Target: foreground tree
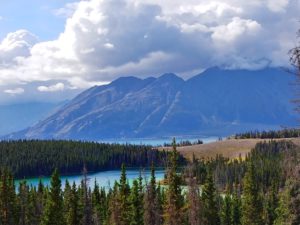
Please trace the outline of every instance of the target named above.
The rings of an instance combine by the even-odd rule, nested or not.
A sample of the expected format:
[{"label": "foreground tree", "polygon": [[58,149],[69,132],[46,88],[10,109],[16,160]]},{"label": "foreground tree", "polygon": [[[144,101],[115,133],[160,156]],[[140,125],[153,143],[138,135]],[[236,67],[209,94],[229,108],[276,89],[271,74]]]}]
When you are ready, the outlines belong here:
[{"label": "foreground tree", "polygon": [[58,171],[56,168],[51,178],[51,185],[49,194],[44,212],[42,219],[41,225],[65,225],[64,217],[63,204],[63,200],[61,188],[61,182]]},{"label": "foreground tree", "polygon": [[166,195],[166,203],[164,208],[165,224],[166,225],[175,225],[182,224],[183,222],[183,197],[181,193],[180,182],[180,178],[177,173],[177,167],[178,153],[176,149],[176,142],[174,138],[173,140],[173,149],[170,161],[170,166],[168,169],[167,173],[167,177],[168,187]]},{"label": "foreground tree", "polygon": [[251,161],[248,166],[248,169],[245,175],[244,180],[244,188],[242,204],[242,224],[245,225],[250,225],[248,224],[256,225],[260,225],[264,224],[263,221],[263,210],[262,201],[261,197],[259,184],[257,181],[256,173],[254,165]]},{"label": "foreground tree", "polygon": [[203,209],[205,224],[214,225],[219,225],[220,223],[219,210],[215,185],[213,180],[211,171],[209,171],[204,185],[203,188],[202,193]]},{"label": "foreground tree", "polygon": [[151,177],[150,182],[146,187],[144,201],[144,224],[147,225],[161,225],[162,223],[162,217],[160,208],[159,195],[160,190],[157,191],[156,184],[155,172],[153,164],[152,163],[151,172]]},{"label": "foreground tree", "polygon": [[198,186],[196,177],[194,177],[192,172],[190,171],[188,179],[188,192],[187,196],[188,206],[188,220],[190,225],[201,225],[202,223],[202,216],[201,212],[202,212],[200,197],[199,188],[199,184]]}]

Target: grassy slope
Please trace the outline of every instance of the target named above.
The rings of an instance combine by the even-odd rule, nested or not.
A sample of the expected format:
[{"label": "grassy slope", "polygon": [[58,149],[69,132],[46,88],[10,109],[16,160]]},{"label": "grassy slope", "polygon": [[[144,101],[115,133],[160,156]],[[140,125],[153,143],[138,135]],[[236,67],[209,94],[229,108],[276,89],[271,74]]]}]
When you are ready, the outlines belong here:
[{"label": "grassy slope", "polygon": [[[218,154],[221,154],[226,157],[233,158],[237,158],[240,154],[243,158],[256,144],[257,143],[263,141],[267,141],[270,139],[241,139],[237,140],[233,139],[232,139],[220,141],[215,142],[206,144],[189,146],[179,147],[177,149],[183,156],[189,159],[191,159],[194,152],[196,158],[209,158],[214,157]],[[292,140],[295,144],[300,145],[300,138],[292,138],[290,139],[284,139],[287,140]],[[171,150],[170,149],[172,148],[164,147],[163,147],[159,149]]]}]

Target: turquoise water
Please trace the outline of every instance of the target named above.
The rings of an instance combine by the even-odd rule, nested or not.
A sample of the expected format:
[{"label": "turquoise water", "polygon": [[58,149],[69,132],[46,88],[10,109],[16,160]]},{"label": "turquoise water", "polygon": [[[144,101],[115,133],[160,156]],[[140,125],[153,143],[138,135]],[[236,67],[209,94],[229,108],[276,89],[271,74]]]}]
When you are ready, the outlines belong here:
[{"label": "turquoise water", "polygon": [[[102,187],[106,187],[104,188],[108,189],[113,186],[115,181],[119,181],[120,177],[120,170],[110,170],[112,171],[107,171],[99,172],[91,174],[88,174],[89,183],[89,187],[93,188],[95,180],[97,180],[97,183]],[[66,180],[68,180],[70,184],[74,184],[72,183],[75,182],[77,186],[80,185],[82,179],[82,175],[75,175],[71,176],[63,176],[61,177],[62,183],[62,188],[64,188]],[[50,177],[44,177],[40,178],[36,178],[26,179],[27,185],[37,187],[40,179],[41,180],[45,186],[50,185]],[[133,180],[139,177],[140,170],[135,169],[131,169],[126,172],[129,183],[132,183]],[[164,177],[165,171],[160,169],[161,170],[156,170],[156,179],[161,181]],[[142,176],[145,182],[149,181],[150,177],[150,170],[144,170],[146,171],[142,171]],[[21,180],[16,180],[16,187],[20,186],[18,185]]]},{"label": "turquoise water", "polygon": [[[172,138],[170,137],[164,137],[162,138],[158,138],[138,139],[107,139],[99,140],[99,142],[105,143],[109,143],[128,144],[145,145],[160,146],[166,143],[170,143],[169,144],[172,142]],[[177,137],[174,138],[176,138],[176,142],[178,143],[182,141],[186,141],[195,142],[198,140],[202,140],[204,144],[205,143],[210,143],[218,140],[220,138],[211,136],[213,137],[185,136],[181,136]]]}]

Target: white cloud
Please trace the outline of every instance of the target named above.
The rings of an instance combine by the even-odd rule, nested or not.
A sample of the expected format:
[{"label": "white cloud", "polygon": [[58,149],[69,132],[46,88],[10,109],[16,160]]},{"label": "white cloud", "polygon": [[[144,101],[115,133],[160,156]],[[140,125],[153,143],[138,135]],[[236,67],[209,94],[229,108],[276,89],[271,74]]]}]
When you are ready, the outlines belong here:
[{"label": "white cloud", "polygon": [[40,86],[36,89],[38,89],[38,91],[43,92],[53,92],[62,91],[66,88],[65,87],[64,83],[56,83],[58,84],[47,86]]},{"label": "white cloud", "polygon": [[78,3],[79,2],[73,2],[71,3],[67,3],[65,6],[65,7],[60,8],[53,11],[54,15],[61,17],[65,17],[66,18],[71,17],[75,10],[76,10]]},{"label": "white cloud", "polygon": [[213,31],[212,38],[214,42],[226,42],[228,43],[236,41],[236,39],[242,36],[253,35],[258,32],[261,28],[261,26],[257,21],[249,20],[242,19],[238,17],[234,17],[231,22],[225,25],[221,25],[216,27],[212,29]]},{"label": "white cloud", "polygon": [[[214,65],[223,65],[228,68],[259,68],[264,65],[287,65],[286,51],[294,44],[296,30],[299,26],[298,20],[300,5],[294,1],[282,0],[253,0],[249,1],[231,0],[214,1],[200,0],[117,0],[113,1],[97,0],[83,0],[69,5],[56,11],[57,15],[62,15],[67,17],[64,31],[54,40],[40,43],[35,36],[24,29],[8,35],[0,44],[0,85],[4,86],[34,82],[55,81],[62,82],[59,89],[80,88],[86,88],[92,85],[106,83],[122,75],[134,75],[142,77],[150,75],[157,75],[170,71],[185,75],[190,71],[198,71]],[[47,91],[55,89],[54,86],[42,86],[42,90]]]},{"label": "white cloud", "polygon": [[4,93],[12,95],[18,95],[24,93],[24,89],[22,88],[16,88],[14,89],[8,89],[4,90]]},{"label": "white cloud", "polygon": [[267,3],[267,7],[268,5],[269,9],[275,12],[284,12],[289,3],[289,0],[268,0]]},{"label": "white cloud", "polygon": [[18,31],[7,34],[7,36],[0,43],[0,65],[6,64],[10,64],[19,57],[28,57],[30,54],[30,49],[36,44],[38,40],[36,36],[26,30],[18,30]]},{"label": "white cloud", "polygon": [[104,46],[106,49],[113,49],[114,47],[115,46],[111,43],[105,43]]}]

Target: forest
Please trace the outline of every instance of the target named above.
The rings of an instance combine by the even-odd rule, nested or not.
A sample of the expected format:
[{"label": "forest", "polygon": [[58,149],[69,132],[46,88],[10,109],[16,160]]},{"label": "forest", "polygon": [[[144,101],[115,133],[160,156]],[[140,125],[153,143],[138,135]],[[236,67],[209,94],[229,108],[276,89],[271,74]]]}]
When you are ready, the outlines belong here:
[{"label": "forest", "polygon": [[[300,224],[300,204],[299,147],[288,141],[271,141],[258,143],[245,159],[240,158],[233,160],[218,156],[209,160],[194,159],[183,169],[179,167],[179,156],[174,143],[172,152],[168,156],[165,181],[159,182],[155,180],[155,161],[153,161],[150,180],[145,180],[141,174],[130,186],[126,174],[126,167],[123,163],[120,179],[108,190],[98,186],[97,181],[88,181],[86,169],[84,169],[81,185],[77,186],[67,182],[63,191],[59,173],[57,169],[52,174],[50,187],[44,186],[41,181],[37,188],[27,185],[25,181],[21,182],[19,186],[15,188],[14,179],[10,172],[4,169],[1,171],[0,182],[0,224],[11,225],[21,224],[29,225],[158,225],[243,225]],[[94,188],[90,189],[89,182],[95,182]]]},{"label": "forest", "polygon": [[233,137],[236,139],[252,139],[250,138],[259,139],[270,139],[289,138],[295,138],[300,137],[300,129],[283,129],[281,130],[276,130],[278,131],[273,130],[269,131],[253,131],[237,134]]},{"label": "forest", "polygon": [[[47,141],[37,140],[21,140],[17,141],[0,141],[0,163],[1,167],[8,169],[15,178],[19,178],[39,176],[49,176],[56,169],[60,170],[61,175],[76,174],[81,174],[84,165],[88,168],[90,172],[117,169],[121,168],[122,163],[125,163],[127,167],[150,167],[152,161],[156,163],[156,166],[163,167],[165,166],[168,153],[163,151],[154,150],[151,146],[140,145],[120,144],[108,144],[92,142],[68,141],[63,141],[51,140]],[[184,157],[180,157],[179,162],[184,165],[185,162]]]}]

